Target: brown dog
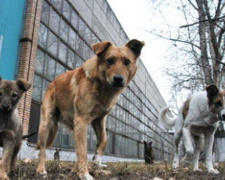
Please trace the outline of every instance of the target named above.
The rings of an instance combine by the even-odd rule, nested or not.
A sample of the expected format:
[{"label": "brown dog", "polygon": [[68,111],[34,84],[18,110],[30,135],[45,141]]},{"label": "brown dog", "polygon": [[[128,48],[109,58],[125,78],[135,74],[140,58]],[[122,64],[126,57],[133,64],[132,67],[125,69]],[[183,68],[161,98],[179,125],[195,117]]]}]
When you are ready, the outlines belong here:
[{"label": "brown dog", "polygon": [[96,153],[93,159],[96,164],[101,165],[101,157],[106,146],[107,141],[106,128],[106,117],[117,102],[118,97],[128,84],[133,78],[137,70],[137,60],[140,55],[144,43],[134,39],[130,41],[123,47],[114,46],[111,42],[102,42],[91,45],[95,55],[95,56],[85,62],[83,66],[74,70],[65,73],[57,77],[48,87],[43,101],[41,115],[41,120],[39,131],[39,142],[36,148],[40,148],[39,159],[39,164],[37,169],[37,173],[46,174],[45,163],[45,149],[52,144],[58,128],[58,122],[61,122],[67,125],[74,133],[78,163],[78,176],[82,179],[88,180],[93,179],[89,174],[87,160],[87,129],[89,124],[91,123],[97,136],[98,142]]},{"label": "brown dog", "polygon": [[22,137],[22,123],[19,121],[18,114],[17,106],[19,101],[22,96],[31,86],[27,81],[23,80],[12,81],[2,80],[0,77],[0,144],[4,149],[1,163],[0,164],[0,179],[9,179],[7,175],[7,174],[10,170],[15,170],[16,168],[17,155],[20,148]]}]

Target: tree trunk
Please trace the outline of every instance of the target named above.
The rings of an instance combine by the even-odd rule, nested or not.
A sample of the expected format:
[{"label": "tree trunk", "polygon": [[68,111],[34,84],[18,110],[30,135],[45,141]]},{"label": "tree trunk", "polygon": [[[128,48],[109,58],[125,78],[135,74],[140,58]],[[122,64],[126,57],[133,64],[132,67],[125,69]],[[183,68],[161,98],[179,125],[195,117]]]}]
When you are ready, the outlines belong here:
[{"label": "tree trunk", "polygon": [[197,6],[198,6],[199,24],[199,35],[200,41],[201,61],[202,68],[205,78],[205,82],[208,86],[208,84],[213,84],[214,82],[212,74],[211,67],[209,63],[209,59],[207,51],[207,46],[206,29],[206,18],[204,9],[203,5],[203,1],[205,0],[196,0]]}]

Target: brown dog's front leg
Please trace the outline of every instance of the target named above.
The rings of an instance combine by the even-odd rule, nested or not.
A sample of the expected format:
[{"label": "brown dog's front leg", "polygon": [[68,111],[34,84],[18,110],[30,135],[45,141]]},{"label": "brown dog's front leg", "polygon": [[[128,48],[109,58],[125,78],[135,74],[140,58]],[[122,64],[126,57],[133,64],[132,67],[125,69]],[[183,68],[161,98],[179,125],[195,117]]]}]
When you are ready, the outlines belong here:
[{"label": "brown dog's front leg", "polygon": [[83,117],[76,117],[74,122],[74,126],[75,144],[75,148],[78,160],[78,164],[77,169],[78,167],[78,171],[77,173],[80,179],[88,180],[92,180],[93,179],[92,176],[91,177],[88,170],[88,166],[87,149],[87,133],[88,123],[89,125],[87,118]]},{"label": "brown dog's front leg", "polygon": [[16,170],[17,164],[16,165],[17,161],[17,156],[21,145],[19,142],[17,145],[16,144],[12,155],[11,164],[11,170],[14,171]]},{"label": "brown dog's front leg", "polygon": [[0,165],[0,179],[8,180],[9,179],[7,175],[10,170],[11,166],[11,160],[14,148],[15,148],[15,141],[13,140],[9,140],[11,141],[5,141],[4,143],[4,147],[2,159]]},{"label": "brown dog's front leg", "polygon": [[102,156],[106,147],[107,143],[107,139],[106,126],[106,117],[104,117],[100,119],[96,119],[96,120],[92,122],[92,125],[96,134],[98,142],[96,152],[93,158],[94,163],[101,167],[105,167],[107,165],[102,164]]}]

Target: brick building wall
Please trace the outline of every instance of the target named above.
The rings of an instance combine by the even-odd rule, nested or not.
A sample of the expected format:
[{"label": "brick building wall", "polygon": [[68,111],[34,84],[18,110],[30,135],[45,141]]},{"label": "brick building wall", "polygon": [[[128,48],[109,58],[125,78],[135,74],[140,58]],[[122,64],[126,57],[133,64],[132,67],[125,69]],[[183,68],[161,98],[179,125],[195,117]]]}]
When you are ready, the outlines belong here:
[{"label": "brick building wall", "polygon": [[[29,0],[27,5],[26,16],[23,35],[20,41],[21,43],[21,47],[19,67],[18,78],[24,79],[33,84],[35,65],[37,52],[38,36],[38,32],[40,24],[40,20],[42,4],[42,0]],[[32,95],[32,86],[30,89],[24,96],[21,100],[19,108],[19,115],[20,117],[23,121],[23,129],[25,135],[28,131],[28,129],[30,114],[30,110]]]}]

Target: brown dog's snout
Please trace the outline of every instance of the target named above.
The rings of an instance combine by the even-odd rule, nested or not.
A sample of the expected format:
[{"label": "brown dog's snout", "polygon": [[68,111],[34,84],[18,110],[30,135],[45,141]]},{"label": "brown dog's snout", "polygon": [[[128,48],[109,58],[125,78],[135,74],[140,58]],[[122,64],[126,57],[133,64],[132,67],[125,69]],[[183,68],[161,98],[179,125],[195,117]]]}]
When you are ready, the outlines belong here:
[{"label": "brown dog's snout", "polygon": [[3,103],[1,106],[1,110],[4,111],[10,111],[11,109],[11,105],[6,103]]},{"label": "brown dog's snout", "polygon": [[10,111],[12,107],[11,101],[9,97],[10,96],[6,96],[2,98],[0,104],[0,111],[4,113]]},{"label": "brown dog's snout", "polygon": [[11,106],[10,105],[6,103],[2,103],[0,106],[0,111],[3,112],[7,112],[11,110]]},{"label": "brown dog's snout", "polygon": [[7,104],[3,104],[2,107],[3,110],[7,111],[9,109],[9,105]]},{"label": "brown dog's snout", "polygon": [[123,76],[119,75],[115,75],[113,78],[115,83],[122,83],[124,80]]},{"label": "brown dog's snout", "polygon": [[118,87],[124,87],[125,85],[124,81],[124,77],[120,75],[115,75],[113,78],[113,86]]}]

